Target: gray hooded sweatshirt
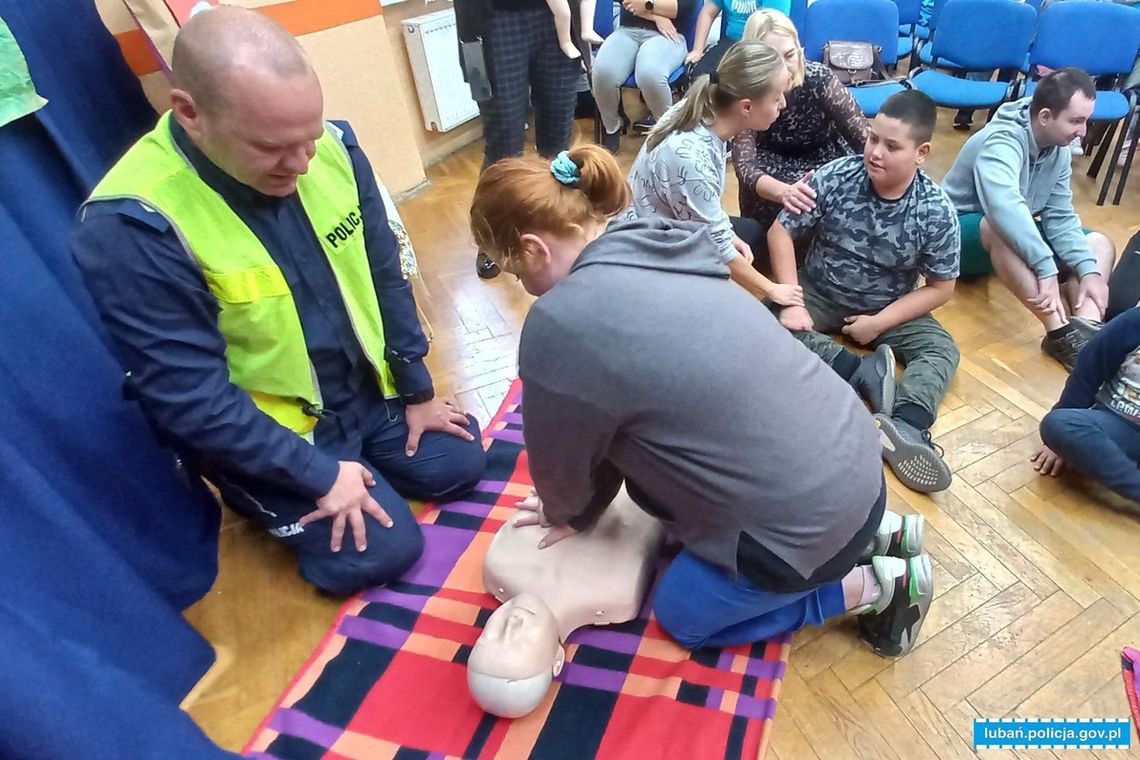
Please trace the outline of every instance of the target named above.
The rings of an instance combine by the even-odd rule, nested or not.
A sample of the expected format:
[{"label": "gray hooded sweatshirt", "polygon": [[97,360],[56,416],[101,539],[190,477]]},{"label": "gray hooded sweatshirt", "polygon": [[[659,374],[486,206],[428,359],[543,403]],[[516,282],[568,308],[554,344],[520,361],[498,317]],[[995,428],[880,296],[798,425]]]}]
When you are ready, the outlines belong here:
[{"label": "gray hooded sweatshirt", "polygon": [[[992,121],[968,139],[943,181],[942,186],[960,214],[982,212],[1041,279],[1058,274],[1053,252],[1080,276],[1096,271],[1096,261],[1089,247],[1073,205],[1071,186],[1071,153],[1068,146],[1055,146],[1040,150],[1032,132],[1029,110],[1031,99],[1026,98],[1000,107]],[[1040,217],[1040,230],[1034,218]]]},{"label": "gray hooded sweatshirt", "polygon": [[533,480],[550,523],[586,529],[613,498],[623,479],[634,502],[663,520],[692,553],[772,591],[799,591],[843,576],[867,547],[880,521],[885,497],[879,437],[872,418],[849,385],[787,332],[760,302],[729,279],[727,267],[716,260],[714,243],[705,224],[648,217],[615,224],[582,252],[567,277],[534,303],[522,329],[519,353],[525,437]]}]

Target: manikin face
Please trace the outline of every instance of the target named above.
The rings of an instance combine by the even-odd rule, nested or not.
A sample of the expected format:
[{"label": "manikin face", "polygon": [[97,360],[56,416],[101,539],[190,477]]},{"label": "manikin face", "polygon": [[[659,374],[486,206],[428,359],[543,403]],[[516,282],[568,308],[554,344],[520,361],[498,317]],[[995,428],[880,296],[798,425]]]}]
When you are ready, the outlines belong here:
[{"label": "manikin face", "polygon": [[919,143],[914,139],[910,125],[880,113],[871,121],[864,152],[864,162],[874,187],[880,192],[908,187],[928,154],[931,146],[929,142]]},{"label": "manikin face", "polygon": [[266,195],[281,197],[290,195],[296,190],[298,177],[307,172],[309,164],[316,151],[316,142],[323,134],[323,98],[319,82],[313,73],[283,77],[238,63],[228,74],[218,103],[208,110],[200,109],[189,94],[182,90],[172,91],[174,114],[193,141],[211,161],[236,180]]},{"label": "manikin face", "polygon": [[1076,92],[1071,98],[1069,104],[1064,110],[1057,114],[1046,108],[1041,110],[1036,117],[1037,133],[1041,138],[1039,148],[1068,145],[1074,140],[1085,136],[1088,122],[1096,102],[1080,92]]},{"label": "manikin face", "polygon": [[468,659],[468,668],[481,674],[507,679],[527,679],[542,673],[557,673],[561,666],[563,654],[559,641],[557,622],[548,606],[533,594],[521,594],[506,602],[491,615],[484,627],[483,633],[476,642]]}]

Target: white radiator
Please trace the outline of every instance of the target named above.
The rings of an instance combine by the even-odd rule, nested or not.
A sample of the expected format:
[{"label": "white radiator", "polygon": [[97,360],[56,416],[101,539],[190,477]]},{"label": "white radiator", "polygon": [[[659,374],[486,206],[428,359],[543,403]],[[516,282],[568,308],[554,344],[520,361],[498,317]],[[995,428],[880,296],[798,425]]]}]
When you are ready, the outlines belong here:
[{"label": "white radiator", "polygon": [[405,20],[402,27],[426,130],[445,132],[477,116],[478,108],[463,77],[459,62],[459,50],[454,10],[449,9]]}]

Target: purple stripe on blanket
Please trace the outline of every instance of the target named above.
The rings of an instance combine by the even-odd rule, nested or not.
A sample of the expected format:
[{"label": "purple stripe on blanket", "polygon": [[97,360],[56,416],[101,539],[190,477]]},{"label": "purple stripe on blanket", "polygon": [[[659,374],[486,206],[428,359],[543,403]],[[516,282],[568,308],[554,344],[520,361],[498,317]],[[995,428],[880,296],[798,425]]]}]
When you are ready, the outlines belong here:
[{"label": "purple stripe on blanket", "polygon": [[612,631],[592,626],[587,626],[577,630],[567,639],[567,643],[576,643],[627,654],[636,654],[643,638],[639,635]]},{"label": "purple stripe on blanket", "polygon": [[617,693],[622,689],[627,673],[567,662],[559,679],[564,683]]},{"label": "purple stripe on blanket", "polygon": [[366,642],[393,649],[399,649],[408,639],[410,632],[398,627],[372,620],[349,615],[344,617],[341,621],[338,632],[349,638]]},{"label": "purple stripe on blanket", "polygon": [[521,431],[508,429],[504,428],[499,430],[492,430],[487,433],[490,437],[516,444],[523,445],[524,441]]},{"label": "purple stripe on blanket", "polygon": [[772,661],[750,658],[745,669],[745,673],[750,676],[755,676],[762,679],[771,680],[782,679],[785,669],[785,663],[781,661]]},{"label": "purple stripe on blanket", "polygon": [[766,720],[774,717],[776,702],[770,699],[758,699],[752,696],[742,694],[738,696],[735,712],[736,715],[758,720]]},{"label": "purple stripe on blanket", "polygon": [[[472,489],[477,492],[482,492],[497,496],[501,495],[509,483],[502,481],[496,481],[482,480]],[[451,503],[441,504],[440,509],[445,509],[450,508]]]},{"label": "purple stripe on blanket", "polygon": [[331,747],[342,735],[344,730],[317,720],[297,710],[282,707],[275,714],[269,725],[273,729],[283,734],[304,739],[325,748]]},{"label": "purple stripe on blanket", "polygon": [[438,588],[442,586],[477,533],[473,531],[435,524],[423,524],[424,544],[423,553],[416,563],[403,577],[404,581]]},{"label": "purple stripe on blanket", "polygon": [[416,611],[422,611],[429,597],[421,595],[404,593],[383,587],[365,590],[361,595],[364,601],[371,603],[381,603]]}]

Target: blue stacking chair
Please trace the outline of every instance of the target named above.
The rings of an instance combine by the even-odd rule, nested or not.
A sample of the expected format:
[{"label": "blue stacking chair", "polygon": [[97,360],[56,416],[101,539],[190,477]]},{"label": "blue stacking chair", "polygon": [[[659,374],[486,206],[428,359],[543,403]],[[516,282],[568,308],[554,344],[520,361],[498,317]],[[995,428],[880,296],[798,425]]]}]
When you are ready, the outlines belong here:
[{"label": "blue stacking chair", "polygon": [[806,35],[806,16],[808,5],[808,0],[791,0],[791,8],[789,16],[800,35],[801,39]]},{"label": "blue stacking chair", "polygon": [[899,33],[897,53],[898,60],[908,57],[913,52],[916,45],[915,33],[921,17],[921,0],[895,0],[899,13]]},{"label": "blue stacking chair", "polygon": [[[949,0],[942,10],[939,22],[931,41],[934,58],[954,60],[966,72],[988,72],[994,69],[1018,70],[1026,58],[1036,21],[1036,12],[1029,6],[1016,0]],[[919,72],[911,77],[914,86],[928,95],[941,106],[957,108],[992,108],[1012,97],[1015,91],[1010,82],[972,80],[920,66]]]},{"label": "blue stacking chair", "polygon": [[[1122,123],[1126,126],[1137,112],[1137,90],[1119,91],[1118,86],[1130,73],[1140,51],[1140,10],[1120,5],[1097,2],[1065,2],[1051,5],[1042,15],[1035,42],[1029,56],[1030,72],[1040,65],[1053,69],[1076,67],[1084,70],[1095,79],[1116,78],[1114,89],[1098,89],[1094,108],[1090,121],[1107,122],[1109,126],[1094,160],[1089,167],[1088,176],[1095,177],[1103,164],[1117,128]],[[1113,151],[1097,202],[1103,205],[1110,187],[1127,132],[1124,125]],[[1113,205],[1120,203],[1129,169],[1130,160],[1122,172]],[[1027,81],[1025,95],[1031,95],[1035,87],[1035,81]]]},{"label": "blue stacking chair", "polygon": [[[879,47],[882,62],[889,70],[897,64],[899,8],[892,0],[818,0],[807,8],[804,41],[805,56],[810,60],[822,62],[824,45],[833,40],[842,40],[867,42]],[[896,81],[849,87],[850,91],[864,114],[869,117],[876,115],[883,102],[891,95],[906,88],[904,84]]]},{"label": "blue stacking chair", "polygon": [[957,65],[947,61],[941,61],[935,64],[929,43],[940,20],[942,11],[948,0],[935,0],[931,10],[931,14],[925,27],[919,26],[916,30],[916,38],[921,44],[917,45],[911,61],[913,68],[921,64],[932,65],[952,69],[960,69]]}]

